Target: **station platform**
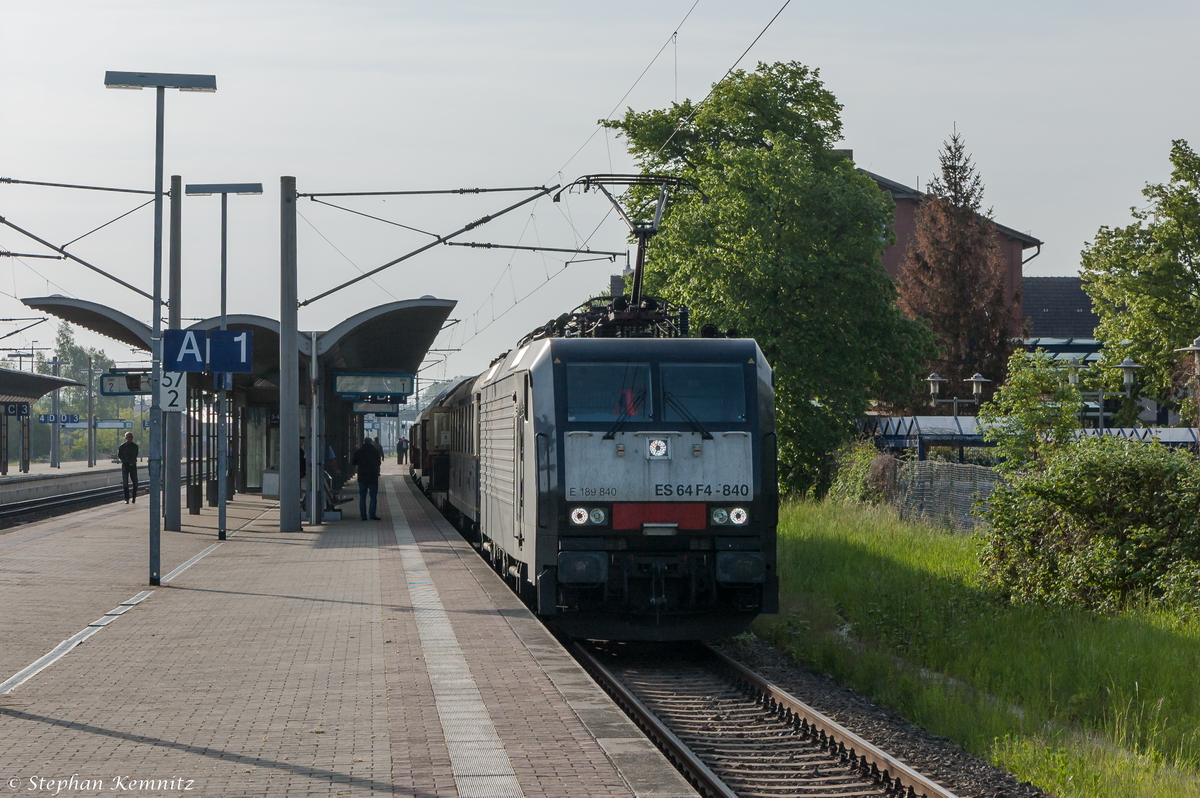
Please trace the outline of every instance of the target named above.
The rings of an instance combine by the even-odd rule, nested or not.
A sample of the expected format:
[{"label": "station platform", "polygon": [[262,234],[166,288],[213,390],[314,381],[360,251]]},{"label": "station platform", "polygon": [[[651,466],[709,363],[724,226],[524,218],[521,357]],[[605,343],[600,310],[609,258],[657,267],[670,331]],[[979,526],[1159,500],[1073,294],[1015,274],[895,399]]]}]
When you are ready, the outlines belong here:
[{"label": "station platform", "polygon": [[229,541],[216,541],[214,509],[184,518],[183,532],[162,532],[162,587],[147,588],[147,502],[110,505],[0,532],[0,789],[14,794],[223,796],[388,795],[475,798],[594,796],[691,797],[695,792],[392,464],[385,465],[377,521],[346,520],[287,534],[278,533],[278,503],[241,495],[229,504]]},{"label": "station platform", "polygon": [[[63,461],[61,468],[51,468],[48,463],[32,463],[29,473],[21,473],[13,463],[7,475],[0,475],[0,505],[97,488],[121,485],[121,465],[102,460],[93,467],[88,467],[86,461]],[[140,475],[147,473],[144,462],[138,466]]]}]

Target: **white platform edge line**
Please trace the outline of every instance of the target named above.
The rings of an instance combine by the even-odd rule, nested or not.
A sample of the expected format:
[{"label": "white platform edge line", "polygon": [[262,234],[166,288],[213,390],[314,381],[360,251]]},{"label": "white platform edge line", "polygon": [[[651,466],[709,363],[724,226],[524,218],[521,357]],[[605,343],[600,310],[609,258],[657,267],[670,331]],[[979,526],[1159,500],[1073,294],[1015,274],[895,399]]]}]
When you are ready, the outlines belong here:
[{"label": "white platform edge line", "polygon": [[220,546],[226,541],[220,541],[211,545],[169,573],[161,579],[161,582],[168,582],[182,573],[205,557]]},{"label": "white platform edge line", "polygon": [[0,695],[6,694],[35,676],[59,660],[75,647],[102,628],[89,626],[74,635],[61,643],[45,655],[4,682],[0,684]]},{"label": "white platform edge line", "polygon": [[[122,603],[116,608],[92,623],[105,620],[105,624],[88,626],[63,642],[31,664],[0,684],[0,695],[7,694],[58,661],[76,646],[123,614],[129,608],[145,600],[153,594],[155,590],[151,589],[141,592]],[[191,558],[161,579],[164,583],[179,575],[220,546],[224,541],[218,541]]]}]

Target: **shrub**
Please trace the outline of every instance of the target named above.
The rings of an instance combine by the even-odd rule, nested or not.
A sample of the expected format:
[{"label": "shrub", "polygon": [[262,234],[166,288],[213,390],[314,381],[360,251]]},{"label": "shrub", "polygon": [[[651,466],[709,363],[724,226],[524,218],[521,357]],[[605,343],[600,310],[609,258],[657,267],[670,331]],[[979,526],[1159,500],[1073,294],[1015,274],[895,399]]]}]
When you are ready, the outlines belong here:
[{"label": "shrub", "polygon": [[878,502],[879,498],[873,495],[870,482],[872,462],[879,452],[870,440],[857,440],[842,446],[834,455],[834,472],[833,479],[826,497],[830,500],[845,504],[861,504]]},{"label": "shrub", "polygon": [[1132,597],[1163,598],[1173,602],[1194,603],[1198,592],[1188,584],[1200,570],[1200,464],[1192,454],[1156,443],[1091,437],[1062,446],[1047,455],[1040,470],[1015,473],[1007,483],[997,487],[982,512],[992,527],[982,560],[989,577],[1015,601],[1032,601],[1112,610]]}]

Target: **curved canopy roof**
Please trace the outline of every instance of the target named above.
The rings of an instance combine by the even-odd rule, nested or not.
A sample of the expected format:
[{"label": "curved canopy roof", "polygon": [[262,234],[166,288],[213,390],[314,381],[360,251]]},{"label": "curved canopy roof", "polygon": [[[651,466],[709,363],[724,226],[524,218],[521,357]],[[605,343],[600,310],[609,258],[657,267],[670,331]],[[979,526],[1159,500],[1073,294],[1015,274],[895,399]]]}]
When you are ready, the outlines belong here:
[{"label": "curved canopy roof", "polygon": [[86,300],[67,297],[60,295],[26,298],[21,301],[32,309],[52,314],[62,319],[137,349],[151,351],[151,330],[150,326],[110,307]]},{"label": "curved canopy roof", "polygon": [[77,382],[69,379],[3,368],[0,368],[0,402],[32,402],[58,388],[81,385]]},{"label": "curved canopy roof", "polygon": [[323,370],[356,373],[384,373],[415,374],[446,319],[456,304],[454,300],[425,296],[418,299],[402,300],[375,307],[351,317],[324,334],[318,339],[318,351]]},{"label": "curved canopy roof", "polygon": [[[318,350],[324,372],[415,374],[449,314],[457,302],[453,300],[424,296],[417,299],[400,300],[368,309],[349,318],[318,337]],[[27,306],[50,314],[135,348],[150,352],[151,330],[149,326],[119,311],[91,301],[55,295],[22,299]],[[235,382],[245,388],[277,388],[279,369],[279,322],[268,317],[249,314],[228,314],[227,328],[254,331],[254,373],[235,376]],[[189,329],[210,330],[220,327],[219,316],[191,324]],[[311,354],[310,334],[301,332],[298,348],[303,358]]]},{"label": "curved canopy roof", "polygon": [[[252,356],[253,372],[235,374],[233,380],[237,387],[247,389],[270,389],[277,390],[279,382],[279,322],[268,317],[251,314],[226,314],[226,329],[239,331],[248,330],[253,333]],[[220,316],[195,322],[186,329],[211,330],[220,329]],[[306,355],[312,346],[302,333],[299,348],[302,355]]]}]

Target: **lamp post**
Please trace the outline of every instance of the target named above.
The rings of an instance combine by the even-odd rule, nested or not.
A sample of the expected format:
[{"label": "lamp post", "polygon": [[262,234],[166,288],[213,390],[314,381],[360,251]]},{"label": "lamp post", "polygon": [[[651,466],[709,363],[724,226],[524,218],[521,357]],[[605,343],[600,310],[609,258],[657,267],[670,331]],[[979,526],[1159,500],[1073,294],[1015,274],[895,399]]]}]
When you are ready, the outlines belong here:
[{"label": "lamp post", "polygon": [[956,397],[945,399],[940,399],[942,385],[949,381],[932,372],[925,380],[929,384],[930,392],[930,404],[936,408],[938,404],[953,404],[953,417],[959,417],[959,404],[970,404],[979,405],[982,400],[983,385],[992,381],[977,373],[965,381],[972,385],[972,398],[966,399]]},{"label": "lamp post", "polygon": [[[194,184],[186,186],[185,193],[190,196],[210,196],[215,193],[221,195],[221,254],[220,277],[220,328],[223,332],[227,327],[227,198],[230,193],[242,195],[261,195],[264,191],[261,183]],[[218,441],[217,464],[218,492],[218,539],[224,541],[227,537],[227,478],[228,462],[227,394],[225,378],[223,374],[218,377],[219,384],[218,399]]]},{"label": "lamp post", "polygon": [[152,318],[152,403],[150,413],[150,453],[148,465],[150,479],[149,584],[160,585],[161,499],[163,446],[162,435],[162,412],[159,395],[162,372],[162,253],[164,129],[165,89],[174,88],[183,91],[216,92],[216,76],[209,75],[106,71],[105,87],[137,90],[150,86],[156,89],[156,139],[155,156]]},{"label": "lamp post", "polygon": [[1200,429],[1200,337],[1196,337],[1192,343],[1191,346],[1175,349],[1176,352],[1190,352],[1194,355],[1195,366],[1193,379],[1197,381],[1197,386],[1194,391],[1194,395],[1197,407],[1197,415],[1196,426]]},{"label": "lamp post", "polygon": [[[1097,391],[1078,391],[1081,398],[1095,397],[1098,405],[1097,416],[1097,429],[1101,431],[1105,430],[1105,402],[1106,396],[1122,395],[1127,398],[1132,396],[1132,391],[1135,371],[1143,367],[1127,357],[1122,362],[1113,368],[1121,370],[1123,375],[1123,390],[1120,395],[1105,391],[1102,384]],[[1083,366],[1077,359],[1072,359],[1068,366],[1070,370],[1068,378],[1070,384],[1078,389],[1079,379],[1077,371]]]}]

